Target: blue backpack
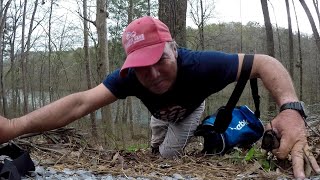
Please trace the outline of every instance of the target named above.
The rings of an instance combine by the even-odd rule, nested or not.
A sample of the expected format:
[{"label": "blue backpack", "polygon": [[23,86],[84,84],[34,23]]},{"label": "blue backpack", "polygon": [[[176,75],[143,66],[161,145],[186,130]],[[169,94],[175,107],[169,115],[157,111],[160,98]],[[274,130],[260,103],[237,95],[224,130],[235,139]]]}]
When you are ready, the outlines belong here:
[{"label": "blue backpack", "polygon": [[223,154],[227,152],[231,149],[236,146],[241,147],[245,146],[249,146],[256,142],[263,136],[264,132],[264,127],[260,119],[259,120],[260,114],[259,106],[260,102],[258,92],[257,79],[251,79],[250,82],[256,111],[252,112],[247,106],[241,106],[235,107],[249,78],[251,71],[254,58],[254,55],[245,55],[244,58],[240,76],[235,88],[229,100],[226,105],[219,108],[216,113],[205,118],[202,122],[197,128],[194,134],[196,136],[203,136],[204,140],[204,143],[202,152],[208,154]]},{"label": "blue backpack", "polygon": [[248,107],[244,105],[245,106],[239,106],[233,109],[232,114],[232,120],[229,125],[225,132],[221,133],[217,133],[213,127],[216,120],[216,114],[211,115],[207,117],[203,120],[201,126],[200,124],[195,132],[196,136],[204,136],[204,143],[202,153],[211,154],[224,154],[229,151],[234,147],[248,147],[250,146],[261,138],[264,132],[264,128],[263,124],[260,119],[256,117],[256,116]]}]

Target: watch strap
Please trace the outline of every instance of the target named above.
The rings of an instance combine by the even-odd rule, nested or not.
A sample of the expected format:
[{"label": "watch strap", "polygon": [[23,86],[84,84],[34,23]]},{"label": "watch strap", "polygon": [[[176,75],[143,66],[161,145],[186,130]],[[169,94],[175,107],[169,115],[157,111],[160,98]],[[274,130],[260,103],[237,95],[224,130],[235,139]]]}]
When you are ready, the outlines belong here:
[{"label": "watch strap", "polygon": [[282,110],[290,109],[298,111],[300,115],[304,118],[306,118],[307,117],[304,111],[304,107],[302,106],[301,102],[291,102],[283,104],[280,108],[280,112],[284,111]]}]

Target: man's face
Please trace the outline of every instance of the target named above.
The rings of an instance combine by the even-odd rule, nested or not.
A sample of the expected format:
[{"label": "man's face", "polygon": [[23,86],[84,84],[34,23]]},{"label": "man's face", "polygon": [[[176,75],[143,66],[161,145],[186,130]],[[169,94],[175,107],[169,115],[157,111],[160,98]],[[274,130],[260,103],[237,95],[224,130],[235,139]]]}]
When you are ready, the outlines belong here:
[{"label": "man's face", "polygon": [[141,84],[153,93],[158,94],[162,94],[169,90],[175,81],[176,80],[177,72],[176,50],[174,46],[167,42],[163,53],[159,61],[155,64],[151,66],[140,67],[134,68],[135,72],[136,75]]}]

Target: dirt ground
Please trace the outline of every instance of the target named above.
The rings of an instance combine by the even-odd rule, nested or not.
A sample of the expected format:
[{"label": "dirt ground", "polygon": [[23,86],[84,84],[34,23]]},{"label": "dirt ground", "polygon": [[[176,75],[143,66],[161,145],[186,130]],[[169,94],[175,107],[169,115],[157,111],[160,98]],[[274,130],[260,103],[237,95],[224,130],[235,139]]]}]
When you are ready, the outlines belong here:
[{"label": "dirt ground", "polygon": [[[289,160],[279,161],[262,150],[261,150],[259,141],[254,147],[254,152],[248,158],[249,150],[236,148],[231,152],[222,156],[208,156],[200,153],[202,148],[201,139],[195,137],[192,141],[186,148],[186,154],[179,158],[171,160],[161,158],[159,155],[152,154],[150,149],[139,149],[131,152],[106,150],[101,147],[93,147],[89,144],[83,141],[83,138],[72,128],[64,128],[34,136],[31,138],[23,138],[15,140],[16,143],[28,149],[31,153],[32,159],[37,161],[40,165],[54,168],[59,171],[65,168],[90,170],[97,174],[104,174],[121,175],[133,177],[147,177],[151,179],[159,179],[164,176],[171,176],[176,173],[180,174],[184,176],[194,177],[198,179],[279,179],[279,177],[286,179],[292,179],[293,177],[291,164]],[[309,144],[312,148],[313,153],[320,164],[320,137],[318,133],[318,123],[313,125],[312,131],[309,127]],[[307,172],[311,176],[316,175],[312,172]]]}]

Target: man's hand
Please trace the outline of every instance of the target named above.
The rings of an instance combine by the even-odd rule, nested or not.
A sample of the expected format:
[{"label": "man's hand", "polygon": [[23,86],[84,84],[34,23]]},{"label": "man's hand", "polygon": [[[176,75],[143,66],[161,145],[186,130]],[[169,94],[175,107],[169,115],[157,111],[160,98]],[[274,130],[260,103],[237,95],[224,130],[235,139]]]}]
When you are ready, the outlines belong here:
[{"label": "man's hand", "polygon": [[[275,149],[271,152],[275,155],[280,159],[284,159],[287,158],[288,154],[291,153],[293,169],[293,171],[295,178],[305,178],[304,165],[304,161],[309,161],[312,168],[316,173],[320,174],[320,168],[313,155],[310,151],[310,149],[307,143],[306,129],[304,120],[298,112],[294,110],[289,109],[281,112],[272,120],[272,125],[273,129],[281,140],[280,141],[280,147],[277,149]],[[267,127],[267,129],[271,129],[270,123]]]}]

